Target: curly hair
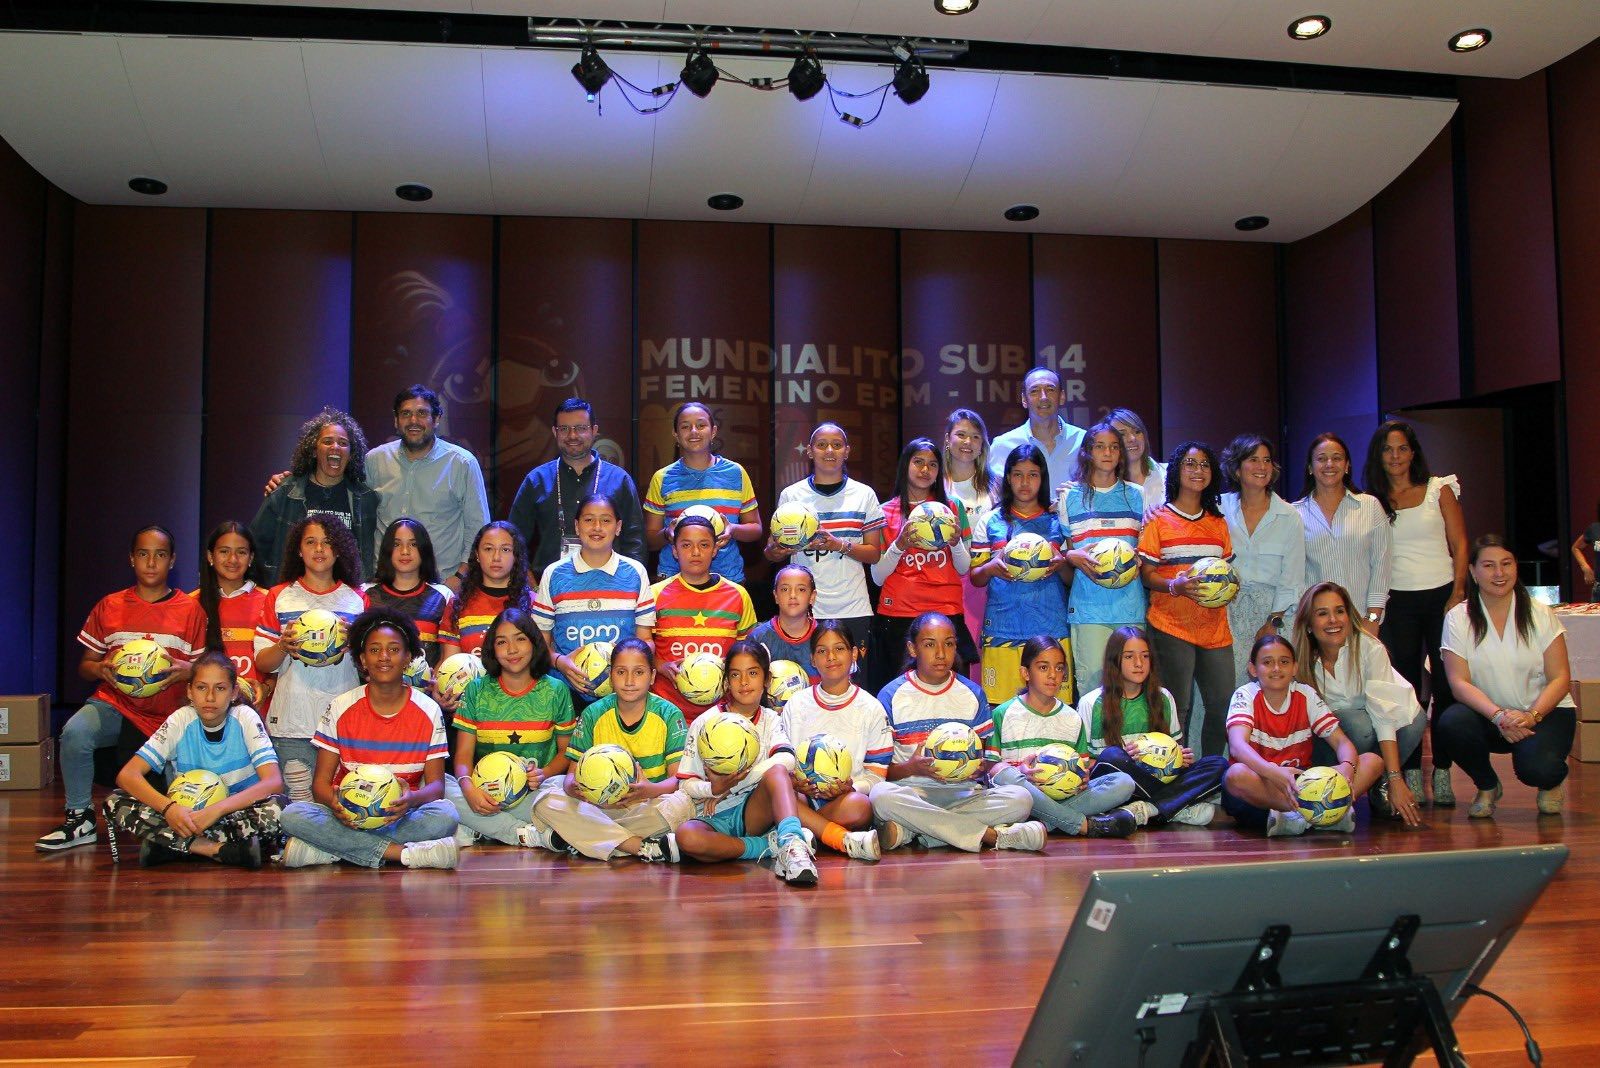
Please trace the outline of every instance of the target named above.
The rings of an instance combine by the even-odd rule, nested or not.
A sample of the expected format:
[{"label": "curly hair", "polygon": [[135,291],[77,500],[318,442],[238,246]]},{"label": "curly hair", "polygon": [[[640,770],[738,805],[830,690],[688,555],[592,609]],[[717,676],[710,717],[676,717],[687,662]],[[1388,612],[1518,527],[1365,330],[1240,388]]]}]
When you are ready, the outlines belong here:
[{"label": "curly hair", "polygon": [[513,562],[504,606],[531,610],[532,594],[529,583],[529,555],[526,543],[520,531],[511,523],[501,520],[485,524],[475,535],[469,552],[467,574],[462,584],[458,601],[464,605],[473,594],[484,589],[483,573],[478,557],[478,550],[485,535],[492,530],[505,531],[511,538],[513,549]]},{"label": "curly hair", "polygon": [[1200,493],[1201,513],[1221,517],[1220,500],[1223,475],[1220,462],[1214,450],[1206,443],[1190,439],[1178,445],[1169,456],[1166,477],[1167,502],[1171,506],[1178,499],[1184,460],[1189,451],[1201,451],[1210,473],[1209,481]]},{"label": "curly hair", "polygon": [[350,445],[350,457],[347,466],[347,477],[359,483],[366,483],[365,460],[368,448],[364,434],[358,423],[349,414],[328,405],[317,415],[303,424],[290,463],[291,475],[307,476],[316,468],[316,447],[323,429],[330,424],[336,424],[346,431]]},{"label": "curly hair", "polygon": [[412,660],[425,654],[415,622],[399,610],[389,606],[380,606],[364,611],[351,622],[348,629],[349,648],[354,657],[359,676],[364,680],[367,673],[361,659],[368,639],[373,632],[381,628],[388,628],[400,635],[405,644],[408,658]]},{"label": "curly hair", "polygon": [[278,574],[278,582],[285,584],[299,580],[306,572],[305,563],[300,553],[301,542],[309,526],[320,525],[332,545],[336,557],[333,569],[333,578],[354,588],[359,586],[362,580],[362,567],[360,554],[356,539],[348,526],[339,517],[326,513],[311,513],[300,520],[289,531],[284,549],[284,555]]}]

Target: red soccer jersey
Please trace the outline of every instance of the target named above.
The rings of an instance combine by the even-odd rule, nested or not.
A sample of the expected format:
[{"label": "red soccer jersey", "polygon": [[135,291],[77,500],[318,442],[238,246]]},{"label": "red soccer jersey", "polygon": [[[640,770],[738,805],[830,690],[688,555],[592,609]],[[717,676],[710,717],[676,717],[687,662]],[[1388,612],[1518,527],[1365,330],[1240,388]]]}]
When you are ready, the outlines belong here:
[{"label": "red soccer jersey", "polygon": [[360,765],[383,765],[414,790],[421,784],[425,765],[430,760],[447,758],[446,736],[438,706],[427,696],[411,689],[406,703],[395,715],[387,717],[378,714],[371,705],[364,685],[336,697],[324,714],[312,741],[315,746],[337,755],[340,763],[332,782],[336,790],[348,770]]},{"label": "red soccer jersey", "polygon": [[[879,614],[899,618],[912,618],[933,610],[952,617],[959,617],[963,611],[961,575],[957,572],[951,548],[935,549],[911,548],[902,554],[893,572],[885,578],[880,593]],[[903,525],[899,498],[895,496],[881,505],[886,520],[883,530],[886,545],[892,545],[899,536]],[[960,527],[959,536],[970,544],[972,535],[965,508],[959,501],[950,505],[956,513]]]},{"label": "red soccer jersey", "polygon": [[486,641],[489,628],[495,618],[508,604],[508,596],[492,594],[480,589],[472,593],[468,598],[452,600],[445,610],[437,632],[441,644],[457,644],[461,652],[477,652]]},{"label": "red soccer jersey", "polygon": [[[231,659],[239,676],[260,680],[254,661],[254,636],[268,592],[248,580],[237,592],[219,599],[218,610],[223,652]],[[190,594],[198,603],[198,591]]]},{"label": "red soccer jersey", "polygon": [[1328,737],[1339,725],[1337,718],[1314,690],[1298,682],[1292,684],[1288,698],[1282,710],[1274,710],[1257,684],[1252,682],[1236,691],[1230,705],[1225,727],[1244,726],[1248,728],[1250,745],[1267,761],[1284,767],[1304,769],[1312,766],[1314,737]]},{"label": "red soccer jersey", "polygon": [[[735,640],[748,636],[756,623],[752,602],[743,586],[721,577],[707,589],[696,589],[685,582],[679,574],[658,583],[654,588],[657,622],[653,633],[657,663],[678,662],[693,653],[709,652],[721,657]],[[685,698],[672,680],[659,673],[652,690],[679,708],[684,714],[686,722],[692,723],[709,705],[698,705]]]},{"label": "red soccer jersey", "polygon": [[[150,639],[162,645],[176,668],[190,664],[205,645],[205,614],[193,598],[174,590],[156,603],[141,599],[136,586],[103,597],[92,610],[77,639],[89,651],[109,656],[118,648],[135,639]],[[152,696],[132,698],[104,682],[94,691],[93,698],[112,705],[148,737],[163,721],[186,702],[185,686],[170,685]]]}]

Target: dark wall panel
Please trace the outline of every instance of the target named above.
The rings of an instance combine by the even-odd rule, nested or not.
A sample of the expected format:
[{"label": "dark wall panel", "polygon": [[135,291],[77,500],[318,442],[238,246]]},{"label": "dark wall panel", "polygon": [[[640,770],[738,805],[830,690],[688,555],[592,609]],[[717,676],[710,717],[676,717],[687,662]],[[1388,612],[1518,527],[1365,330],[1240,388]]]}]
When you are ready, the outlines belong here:
[{"label": "dark wall panel", "polygon": [[1274,436],[1279,429],[1275,246],[1226,242],[1159,241],[1159,319],[1161,343],[1162,455],[1185,439],[1204,440],[1219,450],[1235,435],[1252,429]]},{"label": "dark wall panel", "polygon": [[202,497],[202,534],[224,518],[248,523],[259,509],[265,476],[288,467],[300,425],[327,404],[347,410],[351,405],[350,358],[352,217],[347,213],[217,210],[211,216],[206,395]]},{"label": "dark wall panel", "polygon": [[758,225],[647,221],[637,224],[638,350],[634,382],[638,400],[637,472],[641,493],[654,471],[675,459],[670,413],[685,400],[700,400],[710,406],[720,427],[720,452],[746,466],[766,515],[779,487],[773,481],[769,451],[773,433],[772,372],[771,227]]},{"label": "dark wall panel", "polygon": [[8,147],[0,141],[0,381],[6,382],[13,409],[0,425],[0,513],[0,544],[7,548],[0,556],[0,648],[8,651],[0,660],[0,692],[15,693],[31,690],[34,647],[33,610],[30,577],[34,569],[35,499],[37,472],[37,404],[40,362],[40,305],[43,283],[47,183]]},{"label": "dark wall panel", "polygon": [[1600,500],[1600,466],[1590,461],[1600,454],[1600,419],[1595,418],[1595,400],[1600,397],[1600,190],[1595,181],[1600,172],[1600,44],[1592,44],[1551,69],[1552,126],[1555,192],[1558,205],[1558,235],[1568,470],[1570,501],[1569,530],[1560,537],[1564,547],[1596,516],[1596,502]]},{"label": "dark wall panel", "polygon": [[851,476],[875,487],[883,498],[891,493],[902,438],[899,432],[900,411],[895,233],[889,230],[778,226],[774,228],[774,429],[773,462],[777,486],[804,478],[809,470],[801,450],[818,421],[838,422],[850,436],[852,454],[849,463]]},{"label": "dark wall panel", "polygon": [[551,430],[554,408],[566,397],[582,396],[593,405],[601,436],[596,445],[604,457],[631,469],[634,448],[632,369],[632,223],[626,220],[547,218],[503,218],[500,222],[495,464],[498,472],[492,491],[491,512],[505,516],[520,482],[530,469],[553,458],[556,452]]},{"label": "dark wall panel", "polygon": [[67,397],[75,200],[52,186],[47,193],[40,317],[40,356],[38,380],[37,467],[33,548],[33,676],[27,691],[60,693],[56,683],[58,654],[57,637],[64,593],[61,577],[64,493],[66,481]]},{"label": "dark wall panel", "polygon": [[357,216],[353,275],[350,385],[352,410],[373,447],[395,437],[392,400],[399,390],[419,381],[439,394],[445,410],[441,435],[477,453],[486,467],[491,450],[494,218],[482,216],[362,213]]},{"label": "dark wall panel", "polygon": [[1302,494],[1305,452],[1314,436],[1328,430],[1339,434],[1351,447],[1359,481],[1367,441],[1377,421],[1378,395],[1371,211],[1365,207],[1325,231],[1286,247],[1284,274],[1284,306],[1286,326],[1284,380],[1286,451],[1280,462],[1285,471],[1278,490],[1291,500]]},{"label": "dark wall panel", "polygon": [[97,598],[131,583],[127,544],[134,529],[152,522],[167,526],[179,538],[174,586],[194,588],[199,508],[206,231],[206,214],[200,210],[80,206],[76,208],[67,426],[64,560],[61,676],[72,677],[63,694],[80,697],[86,688],[70,669],[77,659],[72,638]]},{"label": "dark wall panel", "polygon": [[1040,362],[1057,366],[1068,394],[1066,404],[1070,420],[1080,426],[1093,425],[1115,406],[1134,409],[1153,427],[1160,426],[1159,350],[1155,242],[1149,239],[1039,234],[1033,237],[1033,332]]},{"label": "dark wall panel", "polygon": [[1462,394],[1451,132],[1447,127],[1406,171],[1372,201],[1372,218],[1380,406],[1387,412],[1414,405],[1458,399]]},{"label": "dark wall panel", "polygon": [[1020,234],[918,231],[902,231],[900,264],[903,359],[902,434],[941,436],[946,415],[957,406],[973,409],[985,419],[992,438],[1020,424],[1026,416],[1020,401],[1021,381],[1033,364],[1028,238]]},{"label": "dark wall panel", "polygon": [[1516,81],[1464,79],[1460,85],[1464,124],[1465,177],[1470,238],[1473,393],[1477,395],[1520,386],[1557,381],[1561,375],[1557,315],[1555,241],[1545,75],[1541,73]]}]

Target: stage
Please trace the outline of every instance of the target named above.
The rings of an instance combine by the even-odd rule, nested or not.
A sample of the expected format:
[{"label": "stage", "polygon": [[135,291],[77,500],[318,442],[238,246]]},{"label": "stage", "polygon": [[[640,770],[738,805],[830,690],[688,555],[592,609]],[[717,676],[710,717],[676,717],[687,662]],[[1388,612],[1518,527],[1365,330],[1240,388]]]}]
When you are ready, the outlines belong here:
[{"label": "stage", "polygon": [[[1565,817],[1537,817],[1531,790],[1510,782],[1496,821],[1468,821],[1469,782],[1457,772],[1458,809],[1431,812],[1418,832],[1388,822],[1356,833],[1272,842],[1231,829],[1173,828],[1116,843],[1053,838],[1045,855],[900,851],[873,865],[821,855],[819,887],[791,890],[755,864],[659,866],[597,863],[502,847],[472,847],[456,872],[326,868],[248,873],[197,862],[141,871],[132,845],[116,867],[104,842],[59,856],[35,854],[32,840],[59,820],[61,790],[0,794],[0,881],[7,902],[0,925],[0,1064],[236,1065],[358,1062],[463,1063],[832,1063],[993,1064],[1010,1062],[1093,868],[1192,864],[1566,842],[1573,855],[1485,984],[1523,1012],[1550,1066],[1600,1064],[1592,991],[1600,974],[1600,766],[1573,764]],[[1520,1034],[1504,1010],[1478,997],[1458,1017],[1458,1034],[1474,1067],[1526,1064]]]}]

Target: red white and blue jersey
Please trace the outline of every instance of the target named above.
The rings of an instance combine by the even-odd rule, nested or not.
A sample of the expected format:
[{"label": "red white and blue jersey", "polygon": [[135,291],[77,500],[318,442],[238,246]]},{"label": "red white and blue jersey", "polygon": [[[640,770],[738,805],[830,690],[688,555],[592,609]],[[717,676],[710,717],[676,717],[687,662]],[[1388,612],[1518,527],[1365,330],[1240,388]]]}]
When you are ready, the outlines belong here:
[{"label": "red white and blue jersey", "polygon": [[854,771],[852,777],[857,789],[865,794],[875,783],[884,781],[894,749],[894,738],[884,709],[876,697],[851,684],[844,695],[827,694],[819,684],[798,692],[786,702],[782,715],[785,730],[798,752],[809,738],[819,734],[831,735],[850,746]]},{"label": "red white and blue jersey", "polygon": [[508,592],[495,593],[479,588],[463,599],[457,597],[448,604],[441,622],[439,634],[441,643],[456,645],[463,652],[478,652],[485,642],[494,619],[510,604]]},{"label": "red white and blue jersey", "polygon": [[386,585],[366,583],[361,588],[371,607],[390,607],[411,619],[416,625],[426,660],[430,666],[437,666],[440,658],[439,634],[442,621],[447,608],[455,599],[454,593],[443,583],[420,583],[412,589],[403,592]]},{"label": "red white and blue jersey", "polygon": [[[785,487],[777,499],[778,508],[790,503],[802,503],[811,507],[818,516],[819,530],[851,545],[863,543],[868,534],[883,529],[885,518],[875,493],[862,483],[849,478],[831,494],[818,491],[811,478]],[[813,573],[816,592],[814,613],[817,618],[855,618],[873,615],[866,574],[866,566],[841,553],[805,550],[793,554],[792,559],[807,566]]]},{"label": "red white and blue jersey", "polygon": [[446,759],[448,753],[446,735],[439,706],[428,695],[408,686],[406,704],[392,716],[379,715],[370,704],[367,686],[359,686],[336,697],[325,712],[312,740],[315,746],[336,755],[340,761],[332,783],[336,789],[348,771],[360,765],[379,765],[387,768],[414,790],[420,786],[427,761]]},{"label": "red white and blue jersey", "polygon": [[[278,680],[266,721],[270,735],[283,738],[312,738],[319,720],[333,698],[359,683],[354,656],[350,651],[337,663],[313,667],[286,654],[277,670]],[[298,580],[273,587],[268,591],[256,629],[255,646],[257,654],[280,641],[285,629],[307,611],[322,609],[333,613],[349,624],[366,608],[366,599],[360,592],[341,582],[325,593],[316,593]]]},{"label": "red white and blue jersey", "polygon": [[211,741],[197,711],[189,704],[172,713],[136,753],[151,769],[176,775],[195,770],[202,770],[217,774],[232,795],[259,783],[258,768],[277,764],[278,759],[259,715],[247,706],[232,706],[223,721],[220,739]]},{"label": "red white and blue jersey", "polygon": [[1241,725],[1249,729],[1249,743],[1264,760],[1284,767],[1304,769],[1312,766],[1314,737],[1326,738],[1340,726],[1337,717],[1313,688],[1298,682],[1293,683],[1283,709],[1274,709],[1255,681],[1239,688],[1233,695],[1226,722],[1227,730]]},{"label": "red white and blue jersey", "polygon": [[[137,638],[158,642],[176,668],[190,664],[204,647],[206,618],[196,599],[174,590],[154,603],[140,597],[136,586],[105,596],[94,606],[77,638],[88,651],[104,657]],[[92,697],[115,708],[147,737],[187,699],[184,686],[170,684],[151,696],[134,698],[103,682],[95,689]]]},{"label": "red white and blue jersey", "polygon": [[814,683],[820,679],[813,662],[811,643],[817,624],[815,618],[808,618],[804,634],[797,638],[790,638],[783,629],[778,619],[774,617],[757,625],[748,637],[769,651],[772,662],[786,660],[796,664],[805,671],[809,680]]},{"label": "red white and blue jersey", "polygon": [[902,764],[912,759],[934,729],[943,723],[953,721],[965,722],[976,732],[984,746],[983,759],[993,761],[998,759],[990,708],[982,689],[968,678],[955,673],[939,688],[930,687],[919,678],[913,670],[899,676],[881,690],[877,699],[886,712],[894,743],[893,762]]},{"label": "red white and blue jersey", "polygon": [[589,642],[615,642],[635,635],[638,628],[653,628],[656,621],[655,598],[646,572],[640,563],[614,552],[605,564],[595,568],[576,556],[556,561],[545,570],[532,606],[532,614],[539,628],[549,633],[557,652],[568,655]]}]

